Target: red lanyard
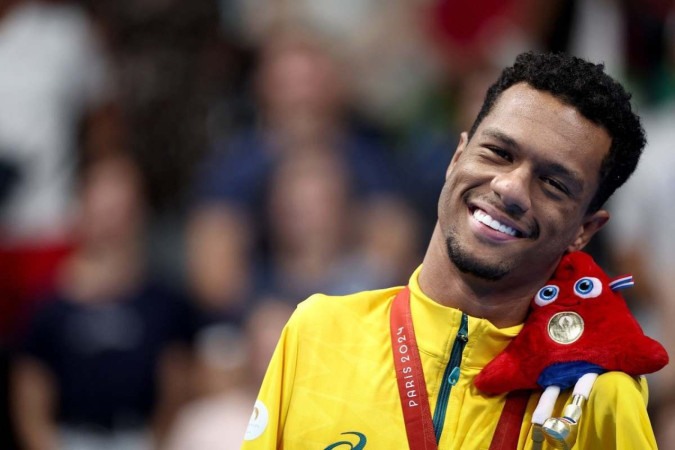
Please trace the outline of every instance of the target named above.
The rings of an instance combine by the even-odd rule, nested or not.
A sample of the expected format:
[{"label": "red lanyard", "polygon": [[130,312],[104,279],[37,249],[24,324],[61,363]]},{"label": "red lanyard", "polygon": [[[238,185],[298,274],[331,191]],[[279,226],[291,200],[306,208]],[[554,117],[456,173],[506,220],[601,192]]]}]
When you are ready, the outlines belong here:
[{"label": "red lanyard", "polygon": [[[437,450],[438,446],[436,441],[424,375],[415,336],[410,307],[410,289],[406,287],[399,292],[393,302],[390,318],[390,329],[397,382],[410,450]],[[489,450],[513,450],[517,448],[521,425],[529,397],[529,392],[516,391],[508,395]]]},{"label": "red lanyard", "polygon": [[399,392],[410,450],[437,450],[437,446],[423,370],[415,337],[410,307],[409,290],[406,286],[396,297],[392,305],[390,320],[392,345]]}]

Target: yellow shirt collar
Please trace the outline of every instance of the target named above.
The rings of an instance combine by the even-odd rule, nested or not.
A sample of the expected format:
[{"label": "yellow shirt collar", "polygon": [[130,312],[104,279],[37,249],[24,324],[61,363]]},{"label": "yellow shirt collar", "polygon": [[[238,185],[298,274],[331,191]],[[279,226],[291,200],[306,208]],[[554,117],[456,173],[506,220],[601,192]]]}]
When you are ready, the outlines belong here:
[{"label": "yellow shirt collar", "polygon": [[[410,279],[409,286],[411,294],[411,311],[419,350],[431,356],[447,361],[461,322],[462,312],[458,309],[444,306],[429,298],[420,288],[418,280],[422,265],[415,270]],[[522,329],[522,324],[505,328],[497,328],[489,320],[468,316],[469,338],[464,351],[463,367],[470,369],[480,369],[505,348],[508,344]]]}]

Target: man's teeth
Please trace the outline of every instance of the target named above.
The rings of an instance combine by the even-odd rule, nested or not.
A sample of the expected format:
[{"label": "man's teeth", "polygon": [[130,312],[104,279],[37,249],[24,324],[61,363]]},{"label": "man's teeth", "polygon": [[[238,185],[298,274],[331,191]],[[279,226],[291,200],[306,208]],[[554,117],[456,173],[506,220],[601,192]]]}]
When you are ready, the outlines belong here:
[{"label": "man's teeth", "polygon": [[489,215],[482,211],[483,210],[476,209],[473,214],[473,217],[480,222],[493,229],[509,235],[516,237],[518,232],[514,229],[501,223],[494,219]]}]

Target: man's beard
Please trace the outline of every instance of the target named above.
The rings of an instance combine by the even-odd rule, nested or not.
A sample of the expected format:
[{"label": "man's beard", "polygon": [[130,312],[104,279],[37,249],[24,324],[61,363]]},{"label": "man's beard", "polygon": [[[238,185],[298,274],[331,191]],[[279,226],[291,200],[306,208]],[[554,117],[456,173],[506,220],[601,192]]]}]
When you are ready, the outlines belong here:
[{"label": "man's beard", "polygon": [[490,264],[482,262],[460,247],[456,233],[452,232],[446,239],[447,252],[450,259],[460,271],[488,281],[497,281],[501,279],[510,272],[510,267],[504,262],[497,264]]}]

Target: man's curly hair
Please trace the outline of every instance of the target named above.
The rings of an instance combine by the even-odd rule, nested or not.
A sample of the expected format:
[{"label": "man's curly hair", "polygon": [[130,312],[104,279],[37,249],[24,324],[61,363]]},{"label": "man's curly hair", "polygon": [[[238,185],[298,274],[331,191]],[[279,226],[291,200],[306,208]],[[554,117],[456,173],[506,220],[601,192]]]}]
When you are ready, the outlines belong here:
[{"label": "man's curly hair", "polygon": [[471,138],[482,121],[490,112],[500,96],[506,89],[518,83],[524,82],[538,90],[548,92],[566,104],[574,107],[585,117],[592,122],[603,127],[609,134],[612,141],[610,149],[601,166],[598,189],[589,206],[588,211],[593,212],[601,208],[614,191],[628,179],[635,169],[646,142],[645,134],[638,116],[633,112],[630,101],[631,94],[627,93],[621,85],[604,72],[604,64],[594,64],[570,55],[546,53],[542,54],[529,52],[518,55],[513,66],[505,69],[495,83],[488,89],[483,105],[472,126],[468,136]]}]

